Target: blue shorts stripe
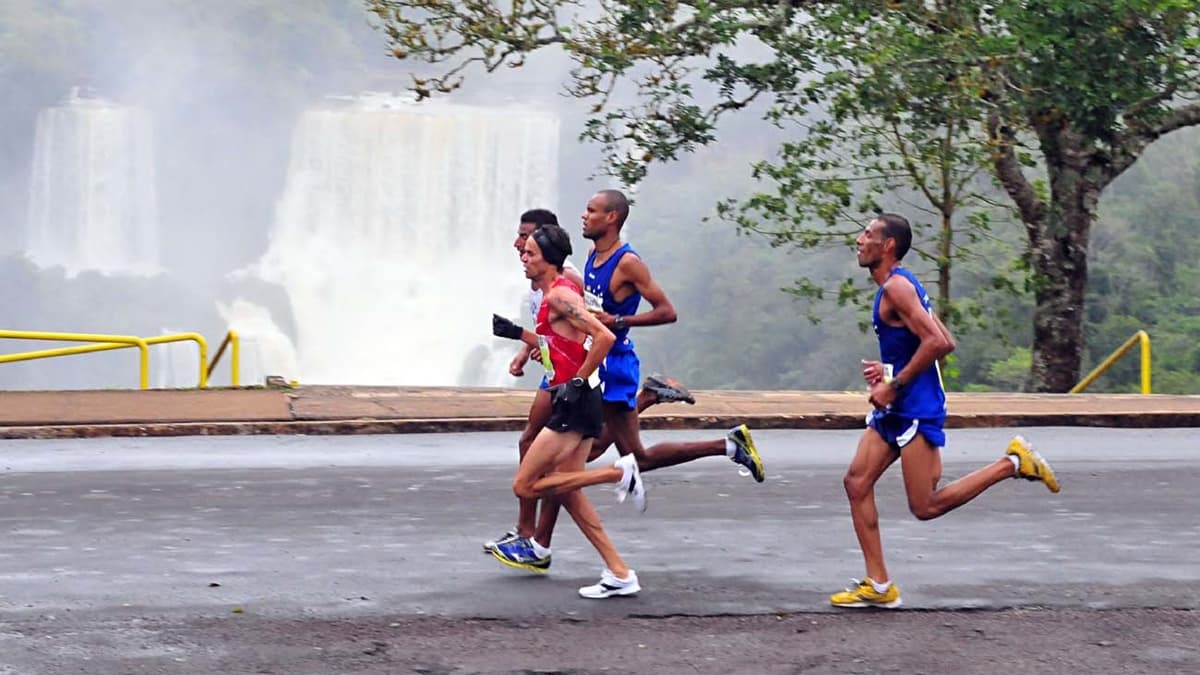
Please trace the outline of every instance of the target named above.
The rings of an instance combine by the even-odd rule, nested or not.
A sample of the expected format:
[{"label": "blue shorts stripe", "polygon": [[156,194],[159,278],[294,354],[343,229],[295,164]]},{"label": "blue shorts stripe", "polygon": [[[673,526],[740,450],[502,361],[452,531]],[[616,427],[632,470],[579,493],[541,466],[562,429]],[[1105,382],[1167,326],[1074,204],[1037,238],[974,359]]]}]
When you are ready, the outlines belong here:
[{"label": "blue shorts stripe", "polygon": [[924,436],[932,447],[941,448],[945,446],[944,417],[930,419],[914,418],[895,414],[890,412],[874,411],[867,418],[867,426],[878,432],[883,439],[896,449],[902,449],[912,441],[918,433]]}]

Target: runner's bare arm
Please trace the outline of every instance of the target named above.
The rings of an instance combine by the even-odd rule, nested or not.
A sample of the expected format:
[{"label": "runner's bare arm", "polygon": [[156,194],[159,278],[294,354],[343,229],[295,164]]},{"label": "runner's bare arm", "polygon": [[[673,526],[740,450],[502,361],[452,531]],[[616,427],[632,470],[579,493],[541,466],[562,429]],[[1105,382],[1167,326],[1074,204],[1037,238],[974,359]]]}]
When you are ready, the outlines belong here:
[{"label": "runner's bare arm", "polygon": [[904,326],[920,340],[920,344],[907,365],[899,372],[894,374],[894,379],[906,384],[937,361],[952,352],[956,346],[955,341],[943,324],[922,303],[912,283],[904,277],[896,276],[886,282],[883,286],[884,299],[900,319]]},{"label": "runner's bare arm", "polygon": [[554,314],[565,320],[574,328],[592,337],[592,344],[584,361],[576,374],[586,379],[597,369],[615,342],[614,334],[593,315],[587,311],[581,296],[575,294],[560,286],[553,288],[546,298]]},{"label": "runner's bare arm", "polygon": [[636,254],[626,254],[618,261],[618,272],[624,280],[631,284],[652,307],[649,311],[625,317],[625,323],[629,326],[652,326],[672,323],[677,320],[677,313],[665,292],[653,278],[647,265]]},{"label": "runner's bare arm", "polygon": [[883,301],[901,321],[903,325],[920,340],[919,346],[906,366],[887,383],[881,379],[870,387],[868,399],[877,409],[885,409],[895,401],[901,388],[911,382],[919,373],[923,372],[939,359],[953,351],[955,344],[949,333],[922,304],[912,283],[903,277],[892,277],[882,287]]}]

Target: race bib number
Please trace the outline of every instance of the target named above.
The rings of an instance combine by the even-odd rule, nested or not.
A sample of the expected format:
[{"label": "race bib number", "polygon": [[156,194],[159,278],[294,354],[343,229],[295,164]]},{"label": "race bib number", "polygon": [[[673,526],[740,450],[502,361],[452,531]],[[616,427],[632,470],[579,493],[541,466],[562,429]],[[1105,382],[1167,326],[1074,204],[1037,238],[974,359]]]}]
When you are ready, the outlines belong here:
[{"label": "race bib number", "polygon": [[601,298],[595,294],[589,291],[585,291],[584,294],[585,305],[587,310],[594,313],[599,313],[603,311]]}]

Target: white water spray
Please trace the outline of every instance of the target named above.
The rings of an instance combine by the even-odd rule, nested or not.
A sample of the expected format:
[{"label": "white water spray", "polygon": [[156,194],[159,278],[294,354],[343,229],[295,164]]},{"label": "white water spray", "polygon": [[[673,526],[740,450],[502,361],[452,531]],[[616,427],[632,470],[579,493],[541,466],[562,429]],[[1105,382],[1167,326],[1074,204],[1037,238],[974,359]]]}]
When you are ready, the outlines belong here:
[{"label": "white water spray", "polygon": [[86,270],[125,274],[153,274],[159,270],[156,204],[150,119],[146,111],[80,95],[77,89],[61,105],[45,109],[38,116],[35,136],[28,223],[25,252],[38,267],[62,267],[70,277]]},{"label": "white water spray", "polygon": [[482,385],[511,383],[505,367],[514,345],[490,336],[491,312],[516,316],[527,288],[512,242],[521,211],[556,205],[559,122],[554,115],[516,107],[487,109],[435,103],[415,105],[390,96],[373,96],[304,113],[294,133],[286,188],[279,203],[268,249],[252,273],[286,288],[296,328],[296,353],[301,382],[424,385]]}]

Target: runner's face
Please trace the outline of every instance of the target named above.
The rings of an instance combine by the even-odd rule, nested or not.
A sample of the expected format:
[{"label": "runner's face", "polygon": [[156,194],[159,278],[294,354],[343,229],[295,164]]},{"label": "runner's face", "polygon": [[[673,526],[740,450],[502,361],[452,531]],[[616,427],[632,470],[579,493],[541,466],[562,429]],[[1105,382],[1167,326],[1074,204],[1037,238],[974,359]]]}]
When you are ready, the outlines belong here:
[{"label": "runner's face", "polygon": [[605,198],[601,195],[595,195],[588,202],[582,217],[583,227],[583,237],[594,241],[608,232],[610,222],[615,218],[615,212],[608,211]]},{"label": "runner's face", "polygon": [[884,223],[878,219],[872,220],[856,240],[857,248],[857,260],[860,267],[873,268],[882,261],[886,240],[883,235]]},{"label": "runner's face", "polygon": [[525,272],[526,278],[533,280],[541,276],[548,265],[543,257],[535,239],[528,237],[525,242],[521,258]]},{"label": "runner's face", "polygon": [[537,226],[532,223],[521,223],[518,227],[518,233],[513,245],[519,256],[523,254],[525,243],[533,233]]}]

